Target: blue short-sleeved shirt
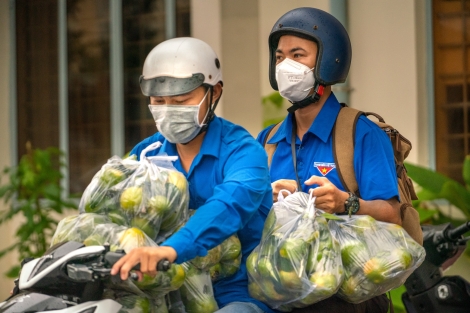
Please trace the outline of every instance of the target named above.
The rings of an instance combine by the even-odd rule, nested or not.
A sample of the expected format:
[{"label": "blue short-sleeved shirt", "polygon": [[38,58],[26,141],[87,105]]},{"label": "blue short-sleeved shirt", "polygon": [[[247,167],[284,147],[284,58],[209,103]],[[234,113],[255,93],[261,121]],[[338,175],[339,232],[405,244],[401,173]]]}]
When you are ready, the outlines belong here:
[{"label": "blue short-sleeved shirt", "polygon": [[[365,116],[360,116],[357,122],[356,129],[354,157],[354,167],[361,197],[365,200],[387,200],[395,197],[399,198],[393,152],[390,140],[383,130]],[[345,190],[337,174],[332,145],[332,130],[341,106],[332,92],[312,124],[302,139],[296,138],[297,170],[303,191],[307,192],[313,186],[308,186],[302,183],[313,175],[326,177],[340,190]],[[296,179],[295,174],[291,149],[292,121],[292,114],[288,114],[276,133],[267,143],[277,143],[277,147],[273,155],[270,172],[272,182],[281,179]],[[262,131],[258,136],[257,140],[263,144],[268,131],[274,126],[270,126]]]},{"label": "blue short-sleeved shirt", "polygon": [[[182,228],[161,244],[173,247],[177,253],[177,263],[181,263],[192,259],[197,256],[205,256],[210,249],[220,244],[223,240],[236,233],[240,240],[242,248],[242,259],[240,269],[235,275],[214,283],[214,294],[220,308],[233,301],[253,302],[266,312],[274,312],[264,304],[250,297],[247,288],[248,281],[245,263],[248,256],[260,242],[264,221],[272,205],[272,193],[265,151],[245,129],[219,117],[215,117],[208,127],[200,151],[193,161],[188,173],[183,168],[179,159],[173,163],[175,168],[186,176],[189,184],[190,202],[189,207],[197,211]],[[152,143],[159,141],[163,144],[159,149],[148,152],[147,157],[163,152],[171,156],[178,156],[175,144],[168,142],[161,134],[157,133],[138,144],[131,152],[139,157],[142,150]]]}]

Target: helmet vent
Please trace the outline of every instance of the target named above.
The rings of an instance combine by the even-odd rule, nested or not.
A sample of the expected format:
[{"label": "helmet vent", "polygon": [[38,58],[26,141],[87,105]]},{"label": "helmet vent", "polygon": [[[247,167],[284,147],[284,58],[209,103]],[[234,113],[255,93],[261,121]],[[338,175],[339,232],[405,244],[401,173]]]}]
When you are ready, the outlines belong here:
[{"label": "helmet vent", "polygon": [[283,27],[283,24],[279,24],[278,27],[281,28]]},{"label": "helmet vent", "polygon": [[313,28],[314,30],[318,30],[318,26],[316,25],[314,25]]},{"label": "helmet vent", "polygon": [[220,62],[218,58],[215,59],[215,64],[217,69],[220,69]]},{"label": "helmet vent", "polygon": [[212,79],[212,75],[207,76],[210,78],[208,79]]}]

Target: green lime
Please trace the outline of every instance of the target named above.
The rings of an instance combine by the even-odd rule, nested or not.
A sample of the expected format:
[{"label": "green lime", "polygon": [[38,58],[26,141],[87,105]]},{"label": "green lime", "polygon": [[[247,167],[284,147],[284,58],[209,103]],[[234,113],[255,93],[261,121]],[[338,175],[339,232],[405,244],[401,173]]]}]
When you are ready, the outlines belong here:
[{"label": "green lime", "polygon": [[125,179],[125,174],[121,171],[117,169],[113,168],[107,168],[100,177],[100,181],[105,185],[109,187],[115,185]]},{"label": "green lime", "polygon": [[177,171],[169,171],[168,174],[168,179],[167,177],[168,182],[176,186],[181,193],[185,193],[187,189],[187,181],[185,176],[181,173]]},{"label": "green lime", "polygon": [[363,269],[364,275],[372,282],[376,284],[380,284],[380,283],[384,282],[387,276],[388,267],[386,261],[375,257],[369,260],[364,264]]},{"label": "green lime", "polygon": [[151,214],[155,214],[159,216],[163,216],[164,215],[171,209],[170,204],[170,203],[167,197],[162,195],[157,195],[149,199],[147,204],[149,213]]},{"label": "green lime", "polygon": [[143,231],[147,236],[154,240],[158,232],[158,229],[152,225],[152,223],[147,219],[143,217],[140,217],[136,216],[131,220],[130,225],[132,227],[136,227]]},{"label": "green lime", "polygon": [[137,209],[138,209],[139,205],[141,204],[143,192],[142,188],[137,186],[133,186],[128,188],[123,191],[120,197],[120,204],[123,210],[134,212],[133,211]]},{"label": "green lime", "polygon": [[343,265],[346,267],[363,264],[368,258],[368,251],[366,247],[361,241],[352,240],[344,243],[341,247],[341,254]]}]

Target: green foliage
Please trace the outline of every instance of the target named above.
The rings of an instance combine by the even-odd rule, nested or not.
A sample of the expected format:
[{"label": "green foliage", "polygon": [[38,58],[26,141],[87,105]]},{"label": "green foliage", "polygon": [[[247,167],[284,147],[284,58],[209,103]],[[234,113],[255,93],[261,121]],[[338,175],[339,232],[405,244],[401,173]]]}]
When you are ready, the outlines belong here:
[{"label": "green foliage", "polygon": [[285,99],[279,94],[280,93],[276,91],[271,93],[266,96],[262,97],[262,103],[264,107],[264,113],[265,117],[263,123],[263,128],[267,127],[271,125],[276,124],[283,120],[285,118],[286,112],[283,108],[284,103]]},{"label": "green foliage", "polygon": [[[464,162],[463,176],[466,182],[465,186],[454,180],[439,173],[423,167],[406,163],[406,166],[409,177],[423,189],[417,193],[419,200],[412,204],[419,209],[424,201],[439,199],[444,199],[455,206],[460,209],[467,219],[470,219],[470,186],[468,183],[468,177],[470,177],[470,159],[468,155]],[[434,221],[437,223],[444,222],[442,221]]]},{"label": "green foliage", "polygon": [[277,109],[281,109],[283,105],[284,99],[279,93],[280,92],[274,92],[262,98],[262,102],[264,106],[265,105],[269,103],[273,104]]},{"label": "green foliage", "polygon": [[403,303],[401,298],[403,293],[406,292],[406,288],[402,284],[401,286],[397,288],[390,291],[390,295],[394,310],[394,313],[406,313],[406,310]]},{"label": "green foliage", "polygon": [[[60,183],[62,176],[60,169],[66,165],[62,162],[63,154],[58,148],[38,149],[32,149],[28,142],[27,153],[21,159],[18,165],[13,167],[6,167],[0,175],[0,197],[9,208],[0,212],[0,225],[18,216],[22,216],[21,222],[15,233],[15,243],[0,251],[0,258],[13,250],[17,250],[19,257],[19,261],[27,257],[41,257],[49,247],[51,238],[58,222],[51,213],[55,212],[61,214],[66,208],[77,209],[76,204],[63,199],[62,190]],[[15,266],[6,272],[6,277],[18,277],[19,266]]]}]

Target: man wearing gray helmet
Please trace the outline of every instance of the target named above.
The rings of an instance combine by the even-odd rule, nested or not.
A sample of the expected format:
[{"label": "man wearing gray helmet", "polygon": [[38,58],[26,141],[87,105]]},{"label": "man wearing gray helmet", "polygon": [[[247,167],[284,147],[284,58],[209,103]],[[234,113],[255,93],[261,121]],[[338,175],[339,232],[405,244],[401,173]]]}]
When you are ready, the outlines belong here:
[{"label": "man wearing gray helmet", "polygon": [[[378,220],[397,224],[401,224],[399,197],[393,151],[388,137],[378,126],[364,116],[360,116],[356,124],[354,155],[354,168],[359,188],[357,193],[347,192],[336,168],[336,160],[333,150],[333,130],[341,106],[331,90],[331,85],[345,81],[349,70],[351,59],[351,46],[348,34],[339,21],[331,15],[321,10],[312,8],[297,8],[286,13],[275,23],[269,37],[270,62],[269,75],[271,86],[292,104],[285,119],[279,124],[268,127],[260,133],[257,140],[267,147],[274,202],[281,190],[312,192],[316,198],[315,206],[324,211],[337,214],[360,214],[369,215]],[[351,304],[335,296],[294,312],[387,312],[388,299],[383,295],[359,304]]]},{"label": "man wearing gray helmet", "polygon": [[214,295],[220,309],[216,312],[230,313],[235,312],[274,312],[265,304],[249,296],[247,285],[246,259],[259,242],[265,218],[272,205],[272,194],[267,165],[266,154],[253,137],[243,128],[215,115],[214,110],[221,96],[223,87],[221,67],[218,57],[209,45],[195,38],[174,38],[157,45],[146,58],[140,83],[143,94],[151,98],[149,108],[154,118],[159,132],[139,143],[130,153],[140,156],[141,151],[151,144],[158,141],[164,143],[159,149],[149,152],[148,156],[163,153],[179,158],[173,165],[189,180],[190,208],[197,210],[186,224],[158,247],[143,247],[132,250],[112,267],[112,274],[120,273],[122,279],[126,279],[131,268],[140,262],[141,273],[155,274],[158,261],[165,258],[172,262],[181,263],[206,254],[210,250],[232,235],[237,234],[241,244],[242,256],[240,269],[233,275],[213,283]]}]

